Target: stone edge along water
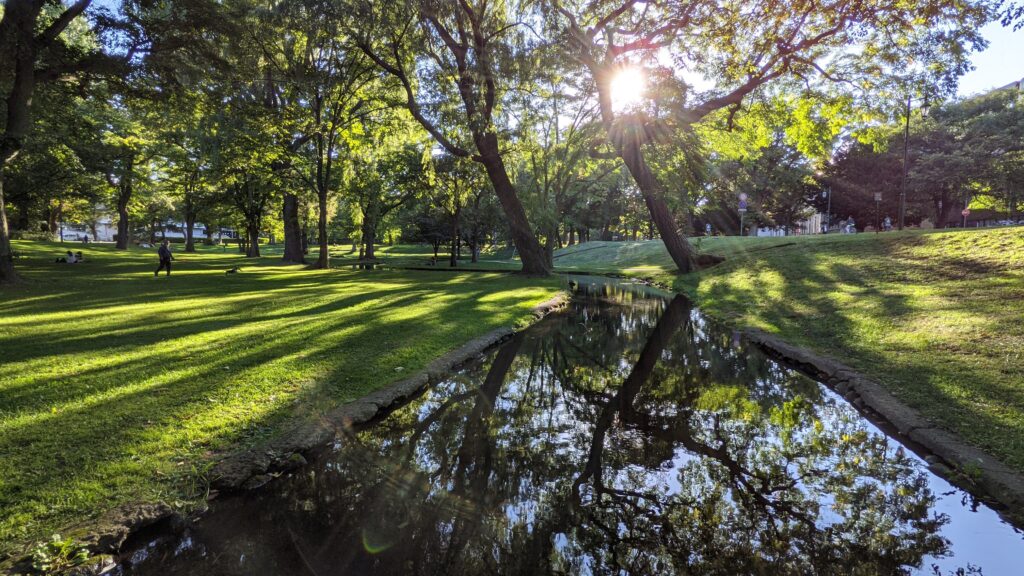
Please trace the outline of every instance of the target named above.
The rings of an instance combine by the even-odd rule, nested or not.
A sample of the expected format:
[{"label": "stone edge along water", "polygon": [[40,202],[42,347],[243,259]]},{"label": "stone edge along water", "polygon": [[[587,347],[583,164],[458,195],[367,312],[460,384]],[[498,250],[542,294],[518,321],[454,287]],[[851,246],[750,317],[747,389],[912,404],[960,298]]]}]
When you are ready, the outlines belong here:
[{"label": "stone edge along water", "polygon": [[756,344],[770,356],[815,378],[833,389],[874,422],[912,448],[920,447],[931,454],[923,455],[931,471],[986,501],[990,500],[1002,506],[994,506],[997,513],[1016,526],[1024,525],[1024,478],[995,457],[968,444],[951,433],[938,427],[884,389],[882,385],[834,359],[817,354],[807,349],[791,345],[774,335],[755,329],[747,329],[742,332],[747,341]]}]

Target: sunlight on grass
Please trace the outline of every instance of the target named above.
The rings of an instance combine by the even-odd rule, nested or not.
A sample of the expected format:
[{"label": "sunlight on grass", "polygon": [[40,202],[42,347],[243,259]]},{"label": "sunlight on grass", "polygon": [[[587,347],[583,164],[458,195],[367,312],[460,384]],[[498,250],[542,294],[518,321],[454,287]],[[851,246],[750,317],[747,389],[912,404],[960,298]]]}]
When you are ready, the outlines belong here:
[{"label": "sunlight on grass", "polygon": [[[108,247],[88,246],[86,263],[71,266],[52,263],[60,245],[19,242],[15,248],[25,255],[18,263],[28,283],[0,291],[0,347],[3,351],[3,376],[0,391],[0,553],[128,501],[160,499],[185,506],[202,498],[203,470],[218,454],[268,438],[293,419],[313,416],[417,370],[445,352],[478,335],[526,320],[532,306],[554,294],[559,283],[506,275],[333,270],[315,271],[206,249],[195,255],[179,254],[172,277],[153,278],[154,256],[144,251],[117,252]],[[243,272],[226,276],[225,269],[241,265]]]}]

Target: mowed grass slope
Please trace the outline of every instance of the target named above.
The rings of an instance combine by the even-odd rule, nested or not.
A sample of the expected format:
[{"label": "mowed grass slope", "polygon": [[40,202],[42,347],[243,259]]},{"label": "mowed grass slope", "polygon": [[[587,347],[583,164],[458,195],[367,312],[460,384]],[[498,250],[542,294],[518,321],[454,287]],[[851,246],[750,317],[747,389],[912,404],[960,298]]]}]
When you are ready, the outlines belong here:
[{"label": "mowed grass slope", "polygon": [[[88,262],[69,266],[52,262],[64,249],[56,244],[18,242],[14,248],[25,256],[17,261],[27,283],[0,292],[0,556],[124,502],[162,500],[186,505],[204,497],[204,472],[216,454],[264,439],[294,417],[309,417],[356,398],[416,370],[475,336],[527,319],[532,306],[556,293],[558,281],[540,281],[511,275],[342,270],[318,271],[279,265],[272,259],[249,261],[229,251],[178,255],[171,278],[152,276],[157,261],[152,251],[118,252],[109,247],[84,246]],[[239,274],[224,274],[232,266],[243,266]]]},{"label": "mowed grass slope", "polygon": [[694,274],[676,276],[661,242],[617,243],[604,249],[585,251],[594,242],[577,247],[578,255],[559,258],[560,266],[596,270],[614,269],[657,279],[695,297],[703,311],[737,326],[754,326],[780,335],[788,341],[830,355],[877,379],[900,398],[932,420],[1024,472],[1024,228],[993,229],[776,238],[715,238],[702,240],[702,249],[728,258],[723,264]]}]

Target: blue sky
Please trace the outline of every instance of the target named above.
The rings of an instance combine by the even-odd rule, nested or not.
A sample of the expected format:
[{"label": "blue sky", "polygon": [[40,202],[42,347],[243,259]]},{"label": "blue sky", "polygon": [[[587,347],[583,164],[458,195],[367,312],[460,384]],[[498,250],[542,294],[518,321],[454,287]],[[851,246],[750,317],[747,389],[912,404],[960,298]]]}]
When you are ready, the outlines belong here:
[{"label": "blue sky", "polygon": [[1024,78],[1024,29],[1015,32],[1010,28],[1005,28],[996,22],[988,25],[982,29],[983,36],[989,41],[990,45],[984,52],[973,54],[972,61],[976,69],[960,79],[958,94],[964,96],[980,93],[992,88],[1004,86],[1012,82]]}]

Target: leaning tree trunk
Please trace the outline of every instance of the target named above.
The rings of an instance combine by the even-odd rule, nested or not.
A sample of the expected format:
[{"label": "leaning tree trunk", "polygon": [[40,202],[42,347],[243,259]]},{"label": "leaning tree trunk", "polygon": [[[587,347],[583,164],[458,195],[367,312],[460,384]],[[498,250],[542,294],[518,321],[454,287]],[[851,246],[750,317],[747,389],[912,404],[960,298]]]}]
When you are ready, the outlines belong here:
[{"label": "leaning tree trunk", "polygon": [[658,182],[643,157],[640,142],[629,139],[621,143],[619,153],[641,192],[652,219],[669,253],[681,273],[689,273],[694,267],[693,255],[687,241],[679,235],[674,218],[662,196]]},{"label": "leaning tree trunk", "polygon": [[522,262],[522,272],[526,274],[548,275],[550,271],[543,248],[531,229],[524,209],[508,174],[499,151],[497,137],[494,133],[488,133],[478,141],[478,148],[481,152],[480,161],[484,166],[493,185],[506,217],[513,241]]},{"label": "leaning tree trunk", "polygon": [[283,203],[284,245],[284,249],[283,260],[287,262],[300,263],[305,263],[302,241],[302,229],[299,222],[299,203],[297,195],[285,193]]}]

